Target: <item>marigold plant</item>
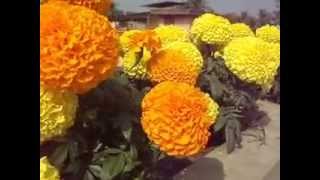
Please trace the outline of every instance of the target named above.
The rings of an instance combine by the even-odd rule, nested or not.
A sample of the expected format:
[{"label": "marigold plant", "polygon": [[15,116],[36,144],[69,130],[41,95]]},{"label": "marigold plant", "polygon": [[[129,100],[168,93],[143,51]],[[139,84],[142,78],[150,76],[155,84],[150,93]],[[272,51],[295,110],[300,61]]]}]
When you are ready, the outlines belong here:
[{"label": "marigold plant", "polygon": [[228,43],[232,38],[232,34],[231,25],[228,19],[210,13],[206,13],[195,19],[192,23],[191,30],[191,34],[195,41],[199,41],[199,40],[208,44],[216,45],[218,46],[222,46]]},{"label": "marigold plant", "polygon": [[242,38],[238,38],[230,42],[224,49],[224,56],[225,63],[229,70],[233,73],[240,79],[246,82],[255,84],[267,88],[271,87],[277,72],[277,70],[280,64],[280,46],[274,45],[276,44],[266,42],[258,38],[254,37],[246,37]]},{"label": "marigold plant", "polygon": [[64,135],[68,129],[74,124],[74,120],[76,115],[76,111],[78,106],[78,97],[72,93],[64,92],[59,92],[54,90],[50,90],[40,87],[40,141],[41,143],[51,139],[55,137]]},{"label": "marigold plant", "polygon": [[154,144],[158,145],[161,150],[171,156],[177,156],[181,157],[194,155],[202,151],[206,146],[210,136],[209,127],[214,124],[215,121],[218,114],[218,105],[205,94],[198,89],[184,83],[178,83],[167,81],[168,82],[163,82],[154,87],[144,98],[142,102],[142,117],[141,122],[144,130],[148,137]]},{"label": "marigold plant", "polygon": [[62,1],[70,3],[70,4],[83,6],[94,10],[103,15],[106,15],[109,10],[110,10],[112,2],[112,0],[45,0],[49,2],[54,1]]},{"label": "marigold plant", "polygon": [[47,158],[48,157],[42,157],[40,160],[40,180],[60,180],[60,178],[58,170],[53,166],[52,166]]},{"label": "marigold plant", "polygon": [[268,42],[275,43],[280,43],[280,30],[275,26],[270,25],[266,25],[261,27],[256,30],[256,35],[257,37],[262,39]]},{"label": "marigold plant", "polygon": [[152,57],[148,64],[148,69],[149,75],[152,81],[157,83],[165,81],[183,82],[191,85],[195,85],[199,74],[203,65],[203,60],[201,54],[198,50],[192,43],[182,42],[173,42]]},{"label": "marigold plant", "polygon": [[107,18],[92,11],[84,7],[71,5],[61,2],[51,2],[41,5],[40,12],[40,81],[42,85],[52,89],[63,90],[67,90],[76,93],[82,94],[97,86],[102,81],[109,77],[117,65],[118,59],[118,35],[116,30],[112,27]]},{"label": "marigold plant", "polygon": [[190,42],[189,36],[189,32],[184,29],[181,27],[174,25],[161,25],[156,28],[155,27],[155,32],[157,33],[160,38],[163,47],[173,42],[179,41],[180,42]]}]

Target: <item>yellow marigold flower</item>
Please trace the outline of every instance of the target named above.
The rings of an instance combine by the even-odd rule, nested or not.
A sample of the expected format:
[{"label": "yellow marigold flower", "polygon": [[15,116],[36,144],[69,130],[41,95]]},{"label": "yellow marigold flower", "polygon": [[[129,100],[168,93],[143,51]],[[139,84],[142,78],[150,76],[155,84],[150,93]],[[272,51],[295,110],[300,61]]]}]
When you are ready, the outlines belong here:
[{"label": "yellow marigold flower", "polygon": [[203,42],[219,46],[222,46],[228,43],[232,38],[231,24],[230,23],[228,19],[213,14],[207,13],[205,13],[199,17],[194,20],[191,27],[191,34],[194,39],[196,39],[195,41],[201,40]]},{"label": "yellow marigold flower", "polygon": [[191,43],[183,42],[173,42],[153,56],[152,57],[148,64],[148,69],[149,75],[152,81],[157,83],[165,81],[183,82],[191,85],[195,85],[203,65],[203,60],[201,54],[197,48]]},{"label": "yellow marigold flower", "polygon": [[120,39],[120,44],[122,52],[126,53],[129,49],[129,45],[131,38],[132,35],[138,32],[143,32],[140,30],[128,30],[130,31],[125,31],[125,32],[121,34]]},{"label": "yellow marigold flower", "polygon": [[40,159],[40,180],[60,180],[59,172],[58,169],[57,169],[53,166],[52,166],[46,156]]},{"label": "yellow marigold flower", "polygon": [[101,82],[111,75],[117,64],[118,60],[118,36],[117,32],[111,25],[106,17],[84,7],[71,5],[63,2],[51,2],[41,5],[40,12],[40,84],[52,89],[65,90],[81,94],[86,92],[95,87]]},{"label": "yellow marigold flower", "polygon": [[224,55],[225,63],[229,70],[236,75],[240,79],[244,81],[249,83],[253,83],[261,86],[265,88],[269,88],[271,87],[280,64],[280,49],[278,50],[276,49],[281,47],[274,44],[266,42],[258,38],[254,37],[245,37],[243,38],[238,38],[230,42],[224,49]]},{"label": "yellow marigold flower", "polygon": [[254,33],[249,26],[243,23],[236,23],[231,25],[232,37],[233,39],[242,37],[246,37],[250,36],[252,37],[256,35]]},{"label": "yellow marigold flower", "polygon": [[181,157],[190,156],[198,153],[205,149],[210,135],[209,128],[211,125],[215,123],[218,112],[218,105],[205,94],[199,89],[184,83],[178,83],[167,81],[159,84],[152,89],[147,93],[142,102],[142,117],[141,121],[143,129],[147,136],[154,144],[158,145],[161,150],[171,156],[176,156]]},{"label": "yellow marigold flower", "polygon": [[164,46],[165,46],[172,42],[178,41],[181,42],[190,42],[189,35],[189,34],[186,30],[181,27],[174,25],[161,25],[156,28],[155,27],[155,32],[157,33],[160,38],[163,47]]},{"label": "yellow marigold flower", "polygon": [[268,42],[275,43],[280,43],[280,31],[276,26],[266,25],[261,27],[257,29],[256,30],[256,35],[257,37],[262,39]]},{"label": "yellow marigold flower", "polygon": [[143,79],[147,78],[147,64],[151,58],[153,54],[155,54],[161,47],[161,42],[159,37],[154,30],[146,30],[145,31],[141,31],[135,32],[128,36],[129,42],[128,40],[127,46],[129,50],[125,53],[123,61],[123,69],[126,74],[130,77],[132,78]]},{"label": "yellow marigold flower", "polygon": [[139,57],[139,53],[132,51],[127,52],[124,56],[123,63],[123,69],[126,74],[131,78],[138,79],[147,79],[148,76],[147,71],[147,63],[148,61],[151,57],[151,53],[145,48],[144,48],[142,57]]},{"label": "yellow marigold flower", "polygon": [[86,7],[94,10],[103,15],[106,15],[109,10],[110,10],[112,2],[112,0],[45,0],[49,2],[53,1],[63,1],[69,3],[73,5],[78,5]]},{"label": "yellow marigold flower", "polygon": [[64,92],[59,92],[54,90],[50,90],[40,87],[40,141],[41,143],[45,141],[49,140],[57,136],[63,136],[66,132],[68,128],[74,124],[74,119],[76,115],[76,111],[78,106],[78,97],[72,93]]}]

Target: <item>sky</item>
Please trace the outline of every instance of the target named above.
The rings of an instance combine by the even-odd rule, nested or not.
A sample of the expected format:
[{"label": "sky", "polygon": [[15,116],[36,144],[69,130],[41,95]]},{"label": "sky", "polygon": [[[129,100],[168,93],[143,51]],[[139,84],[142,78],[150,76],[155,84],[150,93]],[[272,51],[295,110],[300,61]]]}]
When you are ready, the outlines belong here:
[{"label": "sky", "polygon": [[[260,9],[265,9],[269,11],[277,10],[275,4],[276,6],[275,0],[207,0],[208,5],[215,11],[219,13],[227,13],[234,12],[239,13],[243,11],[248,11],[250,14],[255,15],[259,10]],[[145,10],[144,8],[140,7],[142,5],[157,2],[157,0],[113,0],[118,4],[119,9],[126,11],[141,11]]]}]

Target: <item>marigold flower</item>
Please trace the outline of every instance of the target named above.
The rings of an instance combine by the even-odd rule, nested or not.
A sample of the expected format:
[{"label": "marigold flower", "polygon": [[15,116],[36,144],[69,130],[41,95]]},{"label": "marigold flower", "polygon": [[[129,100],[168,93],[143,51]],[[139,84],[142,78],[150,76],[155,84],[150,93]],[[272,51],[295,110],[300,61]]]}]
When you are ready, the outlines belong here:
[{"label": "marigold flower", "polygon": [[179,41],[180,42],[190,42],[189,35],[189,34],[186,30],[181,27],[174,25],[161,25],[156,28],[155,27],[155,31],[158,35],[159,36],[163,47],[173,42]]},{"label": "marigold flower", "polygon": [[53,167],[50,163],[46,156],[40,159],[40,180],[60,180],[60,178],[59,174],[58,169],[57,170],[54,166]]},{"label": "marigold flower", "polygon": [[203,65],[203,60],[201,54],[198,50],[192,43],[182,42],[173,42],[153,56],[152,57],[148,64],[148,69],[149,75],[152,81],[157,83],[165,81],[183,82],[191,85],[195,85]]},{"label": "marigold flower", "polygon": [[196,43],[199,40],[208,44],[216,45],[218,46],[222,46],[228,43],[232,38],[231,24],[230,24],[229,20],[223,17],[208,13],[205,13],[199,17],[194,20],[191,27],[191,36],[195,39]]},{"label": "marigold flower", "polygon": [[112,2],[112,0],[47,0],[48,2],[55,1],[63,1],[69,3],[73,5],[78,5],[86,7],[94,10],[103,15],[106,15],[109,10],[110,10]]},{"label": "marigold flower", "polygon": [[154,87],[151,91],[147,93],[142,102],[142,117],[141,121],[143,129],[147,135],[147,137],[163,151],[172,156],[177,156],[181,157],[190,156],[198,153],[205,149],[208,139],[211,134],[209,131],[209,127],[214,124],[218,113],[218,105],[207,95],[200,91],[199,89],[184,83],[178,83],[167,81],[168,82],[163,82]]},{"label": "marigold flower", "polygon": [[123,69],[124,71],[129,77],[139,79],[146,79],[147,77],[147,64],[154,53],[155,54],[161,47],[161,42],[159,36],[152,30],[144,30],[146,31],[141,31],[135,32],[128,36],[129,42],[128,40],[127,46],[129,50],[125,53],[123,61]]},{"label": "marigold flower", "polygon": [[142,31],[134,33],[130,36],[130,40],[128,44],[129,50],[129,51],[131,50],[135,52],[140,52],[144,47],[152,54],[154,53],[161,48],[161,41],[159,37],[154,30],[145,30],[143,31]]},{"label": "marigold flower", "polygon": [[268,42],[273,43],[280,43],[280,31],[276,26],[266,25],[261,27],[257,29],[256,30],[256,35],[257,37],[262,39]]},{"label": "marigold flower", "polygon": [[246,37],[250,36],[252,37],[256,35],[254,33],[249,26],[243,23],[234,23],[236,24],[231,24],[232,37],[233,39],[242,37]]},{"label": "marigold flower", "polygon": [[140,30],[130,30],[123,32],[121,35],[119,41],[120,39],[120,46],[123,53],[125,53],[129,51],[129,45],[131,38],[132,35],[138,32],[143,32]]},{"label": "marigold flower", "polygon": [[244,81],[249,83],[253,83],[261,86],[265,88],[269,88],[271,87],[280,64],[280,46],[275,44],[266,42],[258,38],[254,37],[246,37],[242,38],[238,38],[230,42],[224,49],[224,56],[225,63],[229,70],[233,73],[240,79]]},{"label": "marigold flower", "polygon": [[148,78],[147,67],[147,63],[150,58],[151,58],[151,54],[145,47],[142,53],[142,57],[139,56],[139,53],[138,53],[131,51],[127,52],[124,56],[123,61],[123,70],[130,78],[139,79],[146,79]]},{"label": "marigold flower", "polygon": [[112,28],[107,18],[95,12],[84,7],[71,5],[61,2],[50,2],[41,5],[40,14],[40,81],[41,85],[53,89],[70,91],[76,93],[82,94],[97,86],[101,82],[111,75],[117,64],[118,60],[118,36],[116,30]]},{"label": "marigold flower", "polygon": [[40,87],[40,143],[46,141],[58,136],[63,136],[66,132],[68,128],[74,124],[74,119],[76,115],[76,111],[78,106],[78,97],[72,93],[66,92],[59,92],[54,90],[50,90]]}]

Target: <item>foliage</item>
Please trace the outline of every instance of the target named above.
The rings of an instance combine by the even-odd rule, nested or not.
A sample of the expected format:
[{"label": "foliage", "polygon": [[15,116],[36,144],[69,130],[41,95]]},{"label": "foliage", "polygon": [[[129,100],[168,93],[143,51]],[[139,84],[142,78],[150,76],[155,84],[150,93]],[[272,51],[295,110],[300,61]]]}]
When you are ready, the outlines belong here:
[{"label": "foliage", "polygon": [[66,137],[44,144],[41,148],[41,156],[47,155],[56,168],[58,167],[63,178],[67,180],[71,179],[88,180],[99,179],[103,180],[120,179],[122,180],[135,178],[140,179],[149,175],[155,163],[159,158],[161,153],[150,144],[142,130],[139,120],[140,116],[140,108],[141,100],[148,88],[148,86],[139,87],[143,82],[136,83],[132,82],[121,73],[117,73],[113,78],[105,82],[95,89],[79,98],[79,110],[77,116],[75,125],[70,130]]},{"label": "foliage", "polygon": [[[208,57],[205,62],[206,66],[199,79],[198,84],[203,91],[208,93],[217,101],[221,108],[217,122],[212,130],[214,134],[218,132],[223,131],[224,136],[222,141],[226,140],[227,146],[227,152],[230,153],[237,147],[241,147],[241,131],[249,127],[263,127],[265,124],[265,118],[266,114],[258,109],[256,101],[263,93],[261,89],[255,85],[242,82],[227,69],[222,59],[215,59],[211,57]],[[221,141],[221,139],[214,138],[215,141]]]}]

